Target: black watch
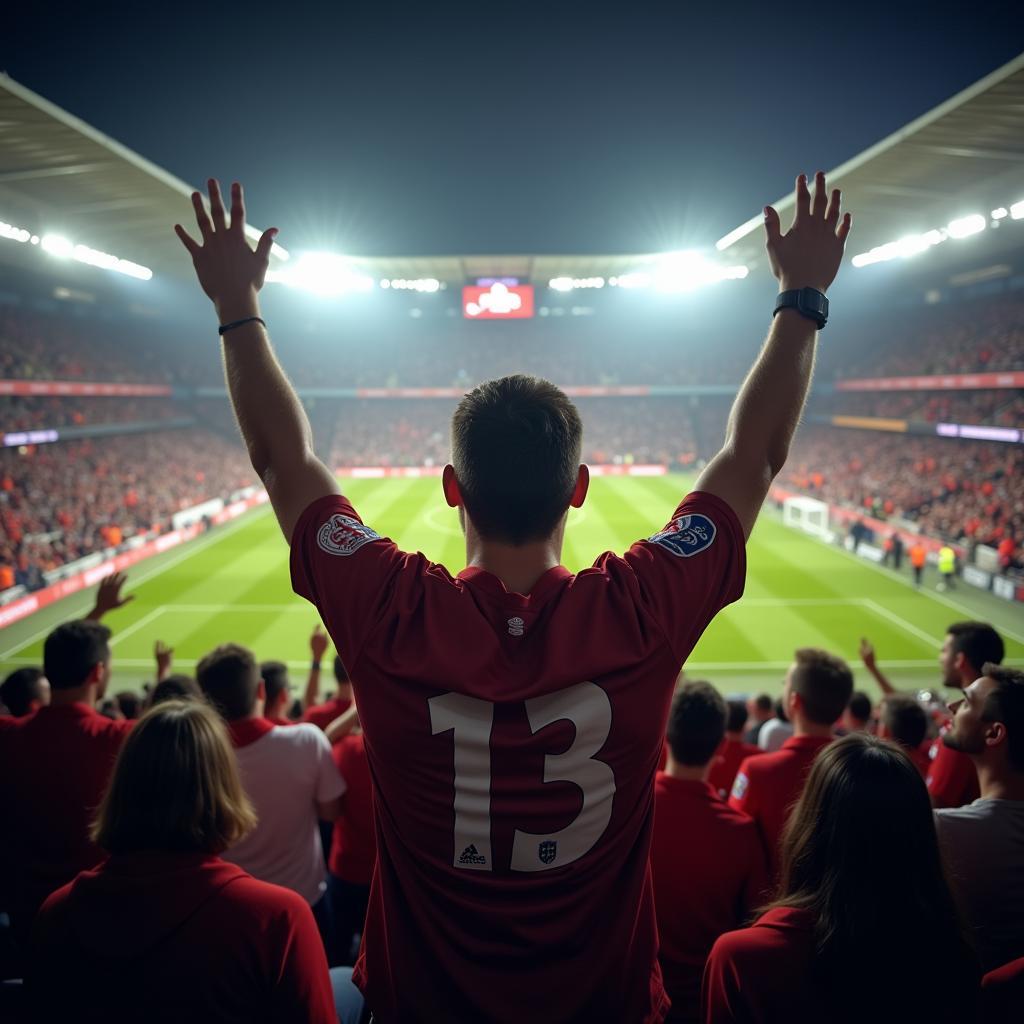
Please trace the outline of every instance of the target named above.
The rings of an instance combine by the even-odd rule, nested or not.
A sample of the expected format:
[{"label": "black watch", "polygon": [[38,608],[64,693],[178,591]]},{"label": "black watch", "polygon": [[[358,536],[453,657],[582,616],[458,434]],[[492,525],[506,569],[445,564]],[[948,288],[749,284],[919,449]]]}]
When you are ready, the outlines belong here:
[{"label": "black watch", "polygon": [[783,309],[790,308],[796,309],[800,314],[815,321],[819,330],[823,329],[828,320],[829,308],[828,300],[824,293],[813,288],[807,287],[800,289],[780,292],[777,297],[773,316]]}]

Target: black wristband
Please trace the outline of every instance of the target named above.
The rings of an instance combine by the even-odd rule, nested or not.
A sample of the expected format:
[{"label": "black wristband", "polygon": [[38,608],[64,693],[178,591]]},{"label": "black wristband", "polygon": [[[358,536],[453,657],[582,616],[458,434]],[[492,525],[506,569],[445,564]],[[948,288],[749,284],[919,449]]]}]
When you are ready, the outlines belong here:
[{"label": "black wristband", "polygon": [[223,336],[227,332],[233,329],[252,322],[259,322],[266,330],[266,322],[260,317],[256,316],[252,316],[219,326],[218,331],[219,335]]},{"label": "black wristband", "polygon": [[320,671],[321,667],[321,663],[318,661],[312,661],[310,667],[311,671]]}]

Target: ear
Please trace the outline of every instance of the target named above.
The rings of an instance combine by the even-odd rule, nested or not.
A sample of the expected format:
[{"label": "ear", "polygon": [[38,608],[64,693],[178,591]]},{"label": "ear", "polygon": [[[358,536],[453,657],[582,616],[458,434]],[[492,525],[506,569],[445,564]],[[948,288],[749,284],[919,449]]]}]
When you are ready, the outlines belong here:
[{"label": "ear", "polygon": [[574,508],[578,508],[582,506],[588,493],[590,478],[588,465],[582,464],[579,467],[576,485],[569,505]]},{"label": "ear", "polygon": [[103,683],[104,666],[104,662],[98,662],[92,666],[86,680],[87,685],[99,685]]},{"label": "ear", "polygon": [[442,476],[442,486],[445,499],[448,506],[454,508],[463,505],[463,501],[461,495],[458,482],[456,478],[454,468],[451,464],[447,464],[443,469]]},{"label": "ear", "polygon": [[802,710],[803,701],[801,695],[791,689],[790,691],[786,709],[787,716],[792,723],[793,717],[792,712],[796,710]]},{"label": "ear", "polygon": [[256,694],[257,700],[265,703],[266,699],[266,689],[264,680],[260,679],[258,683]]},{"label": "ear", "polygon": [[999,746],[1007,742],[1008,738],[1008,733],[1005,724],[999,721],[985,723],[984,740],[986,747],[991,748]]}]

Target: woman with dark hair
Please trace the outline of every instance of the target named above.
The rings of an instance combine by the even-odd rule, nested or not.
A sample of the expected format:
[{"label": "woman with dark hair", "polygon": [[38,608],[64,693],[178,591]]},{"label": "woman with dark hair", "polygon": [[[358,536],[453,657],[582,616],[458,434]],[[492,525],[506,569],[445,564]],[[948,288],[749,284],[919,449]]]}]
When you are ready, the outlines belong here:
[{"label": "woman with dark hair", "polygon": [[[980,969],[955,907],[940,856],[930,801],[921,774],[897,746],[861,732],[834,742],[819,754],[784,834],[779,895],[750,928],[724,934],[715,942],[706,967],[702,990],[703,1018],[709,1024],[744,1022],[900,1021],[963,1022],[974,1021],[979,997]],[[863,985],[862,978],[880,978],[878,984]]]},{"label": "woman with dark hair", "polygon": [[128,736],[119,755],[93,831],[93,840],[111,856],[50,896],[36,918],[26,985],[34,1019],[85,1022],[278,1022],[336,1024],[337,1016],[324,950],[308,903],[292,891],[257,880],[218,855],[254,827],[255,815],[244,793],[226,731],[217,714],[203,702],[169,700],[147,711]]}]

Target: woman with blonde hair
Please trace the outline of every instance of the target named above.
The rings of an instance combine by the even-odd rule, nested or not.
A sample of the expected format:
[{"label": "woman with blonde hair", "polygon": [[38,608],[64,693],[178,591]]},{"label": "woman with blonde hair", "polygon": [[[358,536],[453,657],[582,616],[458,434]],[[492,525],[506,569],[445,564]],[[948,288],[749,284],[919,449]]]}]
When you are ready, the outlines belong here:
[{"label": "woman with blonde hair", "polygon": [[300,1021],[304,1024],[335,1024],[337,1017],[324,950],[308,903],[289,890],[257,880],[218,856],[255,826],[255,815],[242,789],[226,731],[215,712],[200,701],[171,701],[154,706],[140,719],[122,747],[93,829],[93,840],[110,854],[107,860],[48,897],[36,920],[26,981],[28,999],[38,1018],[63,1021],[242,1022]]}]

